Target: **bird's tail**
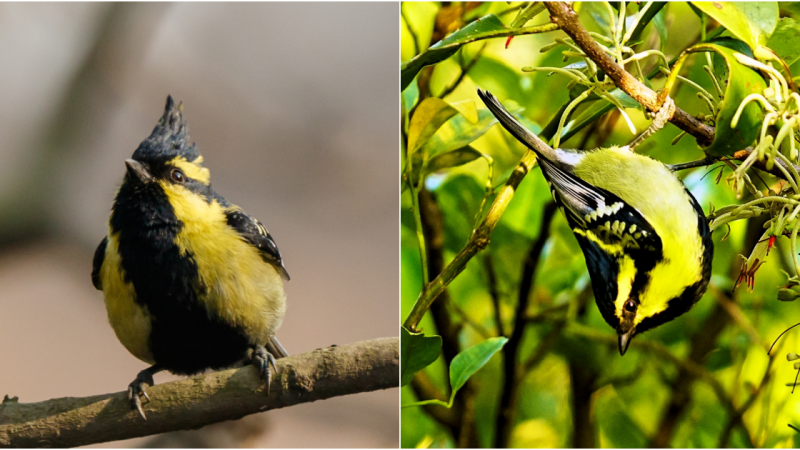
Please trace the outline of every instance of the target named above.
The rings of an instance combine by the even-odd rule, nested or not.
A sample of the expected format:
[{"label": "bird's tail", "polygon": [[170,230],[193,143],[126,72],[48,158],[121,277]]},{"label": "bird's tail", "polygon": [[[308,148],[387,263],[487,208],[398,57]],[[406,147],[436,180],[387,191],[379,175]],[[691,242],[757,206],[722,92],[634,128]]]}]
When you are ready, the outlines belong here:
[{"label": "bird's tail", "polygon": [[288,353],[275,336],[272,336],[265,346],[268,352],[270,353],[277,359],[289,356]]},{"label": "bird's tail", "polygon": [[560,159],[555,155],[555,150],[546,143],[534,133],[526,128],[504,108],[502,104],[489,92],[478,89],[478,95],[498,120],[503,127],[517,139],[540,156],[551,161],[557,161]]}]

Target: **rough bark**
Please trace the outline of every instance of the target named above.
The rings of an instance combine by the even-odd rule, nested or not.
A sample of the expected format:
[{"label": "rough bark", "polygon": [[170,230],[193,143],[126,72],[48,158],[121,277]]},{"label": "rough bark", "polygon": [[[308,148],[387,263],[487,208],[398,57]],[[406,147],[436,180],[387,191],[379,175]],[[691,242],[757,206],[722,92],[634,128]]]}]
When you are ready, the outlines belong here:
[{"label": "rough bark", "polygon": [[399,386],[399,338],[381,338],[337,347],[335,346],[277,360],[278,373],[274,376],[268,397],[253,366],[206,374],[154,386],[147,390],[151,400],[143,405],[148,420],[144,420],[130,407],[126,391],[80,398],[63,398],[27,404],[6,400],[0,405],[0,447],[71,447],[145,436],[171,431],[194,429],[213,423],[240,418],[250,414],[338,396],[390,388]]}]

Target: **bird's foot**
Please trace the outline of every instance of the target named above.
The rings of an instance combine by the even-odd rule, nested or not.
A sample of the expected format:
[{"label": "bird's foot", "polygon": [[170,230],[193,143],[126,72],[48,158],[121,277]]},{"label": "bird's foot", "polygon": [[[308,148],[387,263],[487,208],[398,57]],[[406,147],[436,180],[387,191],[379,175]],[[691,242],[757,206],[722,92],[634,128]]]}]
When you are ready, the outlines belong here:
[{"label": "bird's foot", "polygon": [[256,369],[260,377],[266,386],[266,392],[268,396],[272,377],[272,370],[270,370],[270,364],[277,374],[277,369],[274,356],[269,352],[266,349],[263,345],[257,345],[253,347],[253,352],[251,358],[251,363]]},{"label": "bird's foot", "polygon": [[649,114],[653,117],[653,121],[649,127],[629,144],[628,145],[629,150],[633,151],[636,147],[646,140],[650,136],[659,130],[663,128],[672,117],[676,109],[673,99],[671,97],[667,96],[664,102],[661,106],[658,111]]},{"label": "bird's foot", "polygon": [[128,396],[131,408],[137,410],[143,419],[146,420],[146,416],[142,408],[141,397],[144,397],[149,403],[150,399],[146,391],[146,387],[155,385],[153,375],[161,370],[155,365],[139,372],[135,380],[128,385]]}]

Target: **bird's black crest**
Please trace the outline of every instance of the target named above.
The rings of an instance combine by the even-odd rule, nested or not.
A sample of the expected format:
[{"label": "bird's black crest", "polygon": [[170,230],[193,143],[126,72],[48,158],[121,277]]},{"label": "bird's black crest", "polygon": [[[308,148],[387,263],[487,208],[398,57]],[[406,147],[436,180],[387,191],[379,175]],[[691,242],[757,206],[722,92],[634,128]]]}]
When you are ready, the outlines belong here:
[{"label": "bird's black crest", "polygon": [[183,156],[189,161],[193,161],[200,155],[195,144],[189,144],[189,139],[187,123],[182,112],[182,103],[176,106],[172,97],[168,96],[163,114],[150,136],[141,143],[133,155],[133,159],[139,161],[168,160],[178,156]]}]

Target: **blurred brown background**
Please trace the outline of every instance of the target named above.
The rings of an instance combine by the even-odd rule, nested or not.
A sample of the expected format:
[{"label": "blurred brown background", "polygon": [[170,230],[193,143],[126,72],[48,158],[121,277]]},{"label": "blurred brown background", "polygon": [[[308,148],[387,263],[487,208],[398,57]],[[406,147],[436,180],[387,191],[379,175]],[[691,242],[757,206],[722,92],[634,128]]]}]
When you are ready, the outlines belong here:
[{"label": "blurred brown background", "polygon": [[[145,365],[122,348],[108,324],[101,293],[90,285],[92,252],[105,234],[112,200],[125,171],[123,162],[156,125],[168,93],[183,103],[191,138],[198,143],[216,191],[261,220],[275,237],[293,279],[287,284],[288,312],[278,336],[291,353],[397,334],[398,294],[397,100],[399,36],[398,4],[189,4],[26,4],[0,3],[0,278],[0,395],[19,396],[21,403],[122,391]],[[333,399],[269,412],[195,431],[112,443],[116,446],[396,447],[398,443],[398,389]],[[168,381],[173,376],[159,373],[156,383]]]}]

